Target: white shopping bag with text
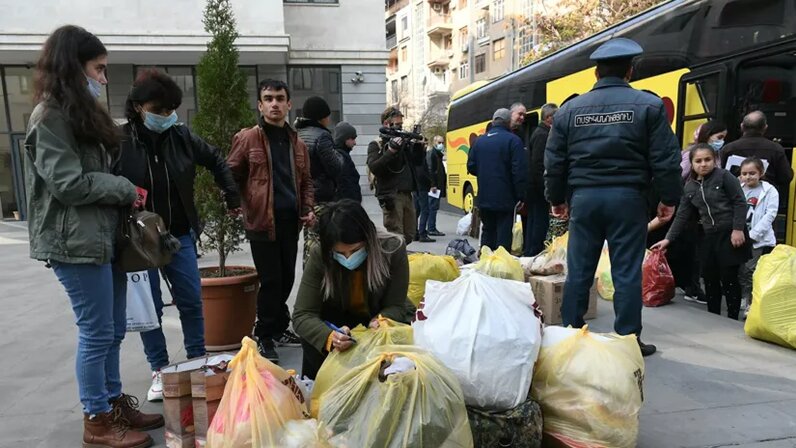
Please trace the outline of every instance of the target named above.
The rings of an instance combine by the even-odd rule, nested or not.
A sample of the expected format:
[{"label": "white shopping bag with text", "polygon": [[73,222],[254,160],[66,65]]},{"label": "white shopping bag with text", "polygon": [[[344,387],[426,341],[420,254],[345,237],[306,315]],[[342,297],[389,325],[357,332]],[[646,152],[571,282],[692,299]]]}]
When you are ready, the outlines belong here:
[{"label": "white shopping bag with text", "polygon": [[466,404],[490,411],[501,411],[514,408],[526,400],[530,390],[533,370],[542,342],[542,325],[533,308],[535,302],[529,283],[495,278],[471,271],[450,283],[427,281],[424,308],[417,310],[417,321],[413,323],[415,344],[430,351],[451,370],[460,381]]},{"label": "white shopping bag with text", "polygon": [[127,297],[126,326],[127,332],[146,332],[160,327],[154,304],[149,275],[147,271],[127,273]]}]

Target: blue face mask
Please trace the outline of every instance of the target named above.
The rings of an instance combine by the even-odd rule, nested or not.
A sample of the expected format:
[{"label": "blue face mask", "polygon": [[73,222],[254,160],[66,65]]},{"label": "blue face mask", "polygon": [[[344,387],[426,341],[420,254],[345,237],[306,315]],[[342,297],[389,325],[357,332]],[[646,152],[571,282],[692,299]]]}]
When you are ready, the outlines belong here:
[{"label": "blue face mask", "polygon": [[150,130],[157,133],[161,133],[167,130],[177,122],[178,117],[177,117],[176,111],[168,116],[164,116],[147,112],[143,112],[145,116],[144,121],[144,125]]},{"label": "blue face mask", "polygon": [[435,149],[441,152],[445,151],[444,150],[444,144],[440,144],[442,143],[435,145]]},{"label": "blue face mask", "polygon": [[338,252],[334,252],[333,257],[338,263],[344,267],[349,270],[354,270],[361,266],[367,257],[367,250],[364,246],[362,248],[353,253],[350,257],[347,258]]},{"label": "blue face mask", "polygon": [[96,80],[87,76],[86,77],[88,83],[87,87],[90,93],[95,99],[99,99],[101,95],[102,91],[102,84]]},{"label": "blue face mask", "polygon": [[716,141],[709,142],[709,144],[713,149],[714,151],[719,152],[720,150],[724,145],[724,140],[714,140]]}]

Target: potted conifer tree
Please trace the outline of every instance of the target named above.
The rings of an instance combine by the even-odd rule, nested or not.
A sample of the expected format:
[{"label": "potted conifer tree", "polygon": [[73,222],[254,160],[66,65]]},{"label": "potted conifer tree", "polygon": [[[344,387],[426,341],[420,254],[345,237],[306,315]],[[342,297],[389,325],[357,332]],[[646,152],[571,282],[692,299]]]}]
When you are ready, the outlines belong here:
[{"label": "potted conifer tree", "polygon": [[[195,198],[203,228],[202,249],[217,252],[219,262],[217,267],[201,268],[206,347],[210,352],[238,348],[243,337],[251,334],[256,314],[256,298],[259,286],[258,275],[253,267],[227,265],[227,256],[239,250],[244,238],[242,218],[228,214],[222,195],[209,172],[202,170],[197,179]],[[207,49],[196,68],[198,111],[192,122],[193,130],[209,143],[221,149],[225,158],[229,153],[233,136],[241,129],[254,124],[255,118],[248,104],[245,75],[238,67],[239,57],[235,42],[238,36],[235,19],[229,0],[208,0],[203,17],[204,28],[211,36]]]}]

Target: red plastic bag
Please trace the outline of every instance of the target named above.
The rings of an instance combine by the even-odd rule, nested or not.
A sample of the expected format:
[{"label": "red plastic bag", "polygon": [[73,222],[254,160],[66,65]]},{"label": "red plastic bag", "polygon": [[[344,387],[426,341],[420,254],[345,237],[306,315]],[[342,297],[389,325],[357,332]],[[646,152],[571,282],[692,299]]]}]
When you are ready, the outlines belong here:
[{"label": "red plastic bag", "polygon": [[674,298],[675,292],[675,281],[671,270],[665,257],[665,251],[659,250],[654,250],[644,261],[642,269],[643,276],[642,291],[642,299],[644,306],[651,307],[657,307],[667,304]]}]

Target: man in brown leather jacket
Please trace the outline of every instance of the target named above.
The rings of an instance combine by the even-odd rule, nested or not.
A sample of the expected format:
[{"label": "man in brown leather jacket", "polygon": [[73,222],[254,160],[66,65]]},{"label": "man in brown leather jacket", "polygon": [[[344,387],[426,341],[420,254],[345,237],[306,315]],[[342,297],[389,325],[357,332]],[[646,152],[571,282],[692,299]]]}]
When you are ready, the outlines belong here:
[{"label": "man in brown leather jacket", "polygon": [[257,126],[241,130],[233,139],[231,151],[227,161],[234,178],[239,185],[243,201],[242,206],[247,237],[250,241],[253,259],[261,282],[257,305],[257,320],[254,331],[261,354],[274,362],[278,361],[275,345],[300,346],[300,339],[289,330],[290,314],[286,303],[293,287],[300,229],[303,225],[312,226],[315,220],[313,212],[314,199],[308,151],[294,129],[285,122],[291,106],[289,88],[284,82],[270,79],[260,82],[258,90],[258,107],[260,114]]}]

